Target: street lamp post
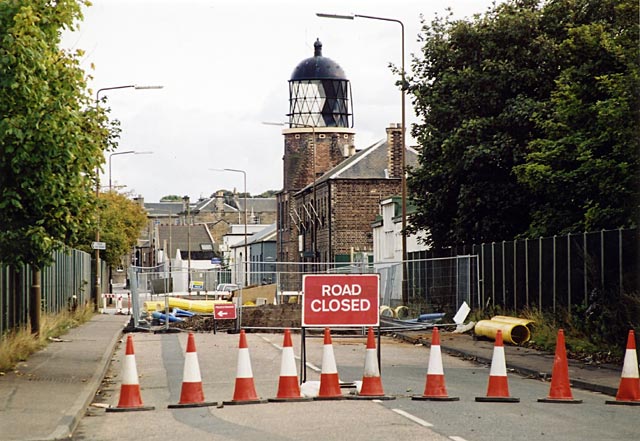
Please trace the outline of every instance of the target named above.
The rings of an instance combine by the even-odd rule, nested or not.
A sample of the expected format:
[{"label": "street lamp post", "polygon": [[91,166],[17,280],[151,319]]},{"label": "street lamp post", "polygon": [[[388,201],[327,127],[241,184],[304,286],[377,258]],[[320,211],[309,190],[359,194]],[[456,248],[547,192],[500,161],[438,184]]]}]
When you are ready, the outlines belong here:
[{"label": "street lamp post", "polygon": [[[95,248],[95,282],[94,289],[95,293],[94,304],[94,311],[98,311],[98,305],[100,294],[100,284],[101,280],[100,273],[100,258],[99,249]],[[98,89],[96,93],[96,107],[99,105],[101,92],[120,89],[131,88],[138,90],[149,89],[160,89],[164,86],[149,86],[127,85],[117,86],[102,88]],[[100,186],[99,171],[99,167],[96,165],[96,198],[99,198]],[[95,235],[95,242],[100,242],[100,231],[99,220]]]},{"label": "street lamp post", "polygon": [[151,154],[154,152],[148,151],[144,151],[140,152],[131,150],[133,151],[127,151],[111,153],[109,156],[109,191],[112,191],[111,167],[111,160],[112,156],[130,154],[138,155],[147,154]]},{"label": "street lamp post", "polygon": [[247,199],[246,176],[246,171],[238,169],[225,168],[223,169],[209,169],[212,171],[223,171],[234,172],[243,174],[243,179],[244,193],[243,198],[244,210],[244,262],[245,266],[244,275],[244,285],[248,286],[248,256],[247,252],[248,248],[247,221]]},{"label": "street lamp post", "polygon": [[403,22],[397,19],[382,17],[356,14],[346,15],[316,13],[317,16],[323,18],[344,19],[353,20],[356,18],[360,18],[385,21],[398,23],[401,28],[401,123],[402,139],[401,162],[402,166],[401,175],[401,189],[402,195],[401,199],[402,213],[402,298],[404,304],[408,304],[407,263],[407,222],[406,201],[407,197],[406,178],[406,163],[405,138],[406,132],[405,97],[405,34]]}]

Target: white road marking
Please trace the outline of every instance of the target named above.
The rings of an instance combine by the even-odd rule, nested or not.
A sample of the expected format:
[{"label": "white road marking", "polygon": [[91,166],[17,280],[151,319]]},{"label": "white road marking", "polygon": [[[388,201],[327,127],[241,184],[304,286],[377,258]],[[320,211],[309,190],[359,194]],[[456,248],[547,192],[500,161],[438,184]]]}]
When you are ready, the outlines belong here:
[{"label": "white road marking", "polygon": [[458,436],[450,436],[449,438],[453,441],[467,441],[466,439]]},{"label": "white road marking", "polygon": [[424,427],[433,427],[433,425],[403,410],[399,409],[390,409],[394,412]]}]

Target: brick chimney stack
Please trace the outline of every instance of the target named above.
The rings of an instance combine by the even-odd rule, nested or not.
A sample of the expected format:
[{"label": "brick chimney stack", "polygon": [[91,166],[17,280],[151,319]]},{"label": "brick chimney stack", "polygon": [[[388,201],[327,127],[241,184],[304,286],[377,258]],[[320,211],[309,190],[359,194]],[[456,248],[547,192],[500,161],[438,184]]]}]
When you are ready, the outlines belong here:
[{"label": "brick chimney stack", "polygon": [[387,166],[389,178],[401,178],[403,169],[402,164],[402,126],[399,122],[398,124],[391,123],[390,127],[386,128],[388,149],[387,154]]}]

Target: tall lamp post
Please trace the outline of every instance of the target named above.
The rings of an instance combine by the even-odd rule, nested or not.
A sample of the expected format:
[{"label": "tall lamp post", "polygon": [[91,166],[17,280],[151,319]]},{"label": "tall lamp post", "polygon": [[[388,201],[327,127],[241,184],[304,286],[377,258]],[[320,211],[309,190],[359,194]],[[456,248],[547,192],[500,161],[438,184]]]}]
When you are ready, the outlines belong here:
[{"label": "tall lamp post", "polygon": [[117,152],[109,154],[109,164],[108,162],[109,169],[109,191],[112,191],[112,186],[111,171],[112,169],[111,164],[111,160],[112,156],[130,154],[138,155],[147,154],[151,154],[154,152],[148,151],[141,151],[141,152],[131,150],[133,151],[129,151]]},{"label": "tall lamp post", "polygon": [[[100,296],[100,284],[101,280],[100,273],[100,256],[97,243],[100,241],[100,227],[98,222],[95,234],[96,249],[95,250],[95,282],[94,289],[95,293],[94,304],[94,311],[98,311],[98,304]],[[98,89],[96,93],[96,108],[99,105],[101,92],[112,90],[132,88],[137,90],[152,89],[160,89],[164,86],[149,86],[127,85],[108,87]],[[99,171],[99,167],[96,165],[96,198],[99,198],[100,186]]]},{"label": "tall lamp post", "polygon": [[354,20],[356,18],[360,18],[398,23],[401,28],[401,123],[402,139],[401,162],[402,165],[401,176],[402,198],[401,196],[402,216],[402,298],[404,304],[408,304],[407,263],[407,242],[406,229],[407,225],[406,202],[407,197],[406,178],[406,166],[405,137],[406,133],[405,98],[405,34],[403,22],[397,19],[382,17],[356,14],[344,15],[320,13],[316,13],[317,17],[326,18]]},{"label": "tall lamp post", "polygon": [[226,168],[222,169],[209,169],[212,171],[223,171],[241,173],[243,174],[244,196],[243,194],[244,214],[244,262],[245,266],[244,275],[244,285],[248,286],[248,256],[247,252],[248,248],[247,221],[247,199],[246,176],[246,171],[238,169]]}]

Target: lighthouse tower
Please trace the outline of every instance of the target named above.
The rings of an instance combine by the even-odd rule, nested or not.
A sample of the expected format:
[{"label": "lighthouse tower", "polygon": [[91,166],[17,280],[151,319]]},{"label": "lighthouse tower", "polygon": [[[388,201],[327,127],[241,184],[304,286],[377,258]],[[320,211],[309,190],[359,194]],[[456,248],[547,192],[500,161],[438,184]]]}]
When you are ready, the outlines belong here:
[{"label": "lighthouse tower", "polygon": [[322,55],[322,44],[318,39],[314,44],[314,56],[301,61],[295,68],[289,81],[289,110],[288,117],[289,127],[284,129],[283,190],[278,196],[278,261],[286,262],[317,261],[318,255],[302,255],[299,245],[299,237],[302,233],[318,228],[315,217],[319,210],[318,203],[315,194],[305,203],[309,206],[296,207],[292,198],[297,192],[309,186],[315,187],[316,181],[355,152],[354,141],[352,102],[350,83],[343,70],[335,61]]}]

